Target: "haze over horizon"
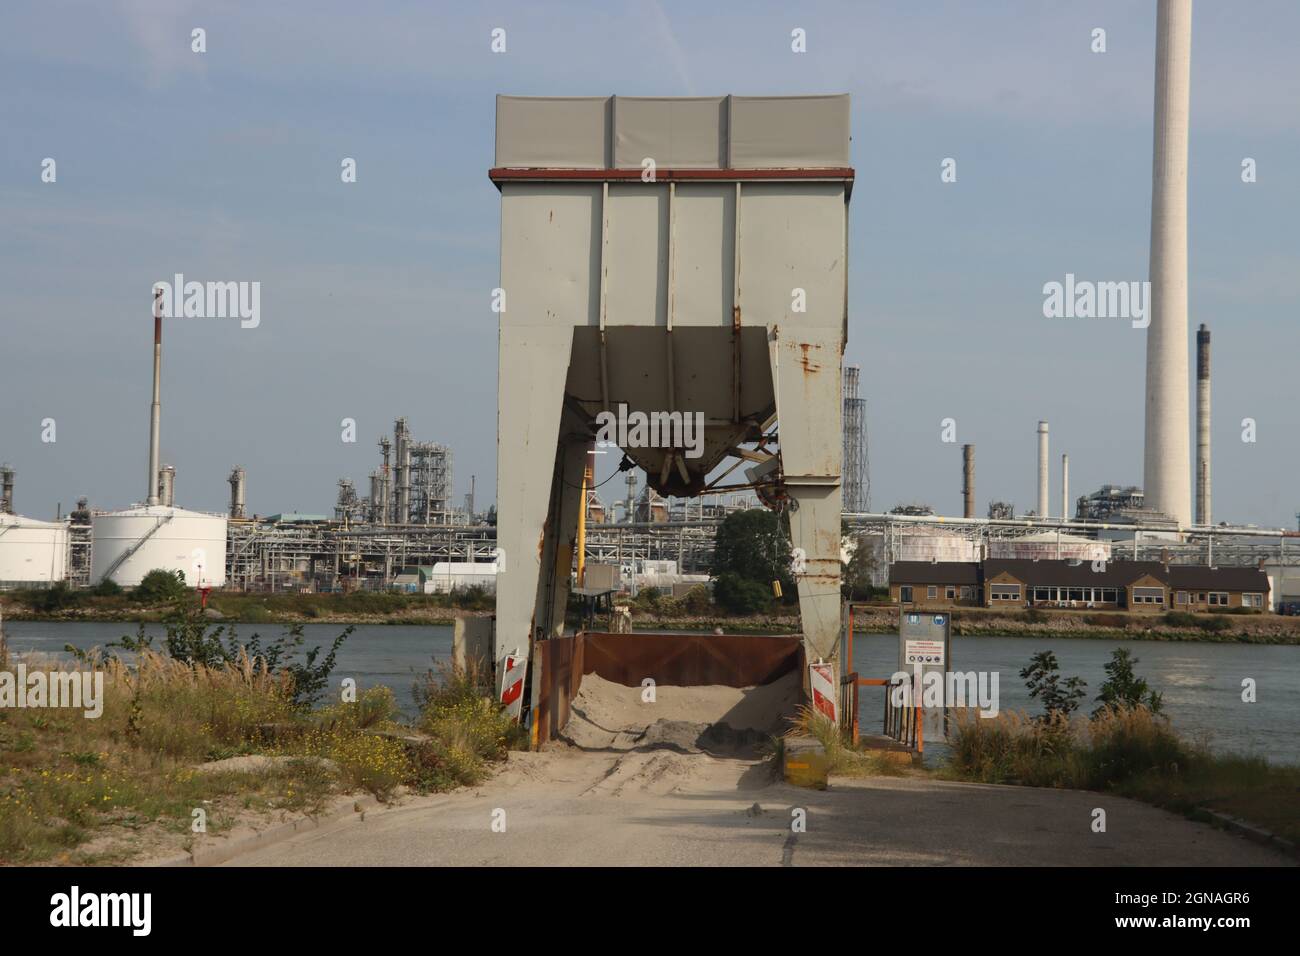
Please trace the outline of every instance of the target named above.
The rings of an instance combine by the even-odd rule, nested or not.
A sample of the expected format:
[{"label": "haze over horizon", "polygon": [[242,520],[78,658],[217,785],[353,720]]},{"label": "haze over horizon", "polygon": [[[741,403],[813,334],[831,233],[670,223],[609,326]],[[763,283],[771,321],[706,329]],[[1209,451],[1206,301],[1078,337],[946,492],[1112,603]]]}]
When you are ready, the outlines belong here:
[{"label": "haze over horizon", "polygon": [[[1155,4],[1002,2],[997,4],[820,3],[796,14],[760,1],[737,9],[680,3],[427,5],[292,4],[247,8],[136,0],[96,6],[67,2],[9,4],[0,16],[0,99],[6,133],[0,161],[0,305],[5,408],[0,420],[0,459],[17,469],[16,511],[44,519],[86,494],[95,508],[119,508],[144,498],[151,353],[150,286],[173,277],[261,282],[261,321],[169,320],[164,333],[162,460],[177,467],[177,504],[222,512],[231,465],[246,467],[248,512],[331,512],[340,476],[364,486],[395,416],[407,416],[414,438],[453,447],[458,504],[475,474],[480,509],[495,498],[496,319],[489,298],[498,281],[499,195],[491,183],[495,95],[852,94],[855,183],[850,211],[850,330],[845,362],[863,367],[873,511],[915,500],[960,515],[961,443],[976,444],[977,515],[995,498],[1033,507],[1037,421],[1050,421],[1053,511],[1060,499],[1060,454],[1070,454],[1072,498],[1107,484],[1142,484],[1144,332],[1122,319],[1044,319],[1043,285],[1067,277],[1120,283],[1148,278]],[[1300,466],[1294,356],[1300,349],[1295,289],[1300,213],[1300,64],[1294,55],[1300,7],[1264,1],[1194,7],[1189,242],[1191,328],[1206,322],[1214,335],[1213,519],[1292,528],[1300,497],[1285,491]],[[207,30],[207,53],[190,52],[192,28]],[[357,183],[339,181],[343,158],[356,158]],[[341,419],[357,420],[357,442],[340,442]],[[792,29],[807,31],[807,53],[790,52]],[[57,183],[41,182],[43,158],[57,160]],[[940,182],[941,161],[956,159],[957,182]],[[1243,158],[1258,162],[1258,182],[1242,183]],[[507,52],[492,53],[490,32],[507,30]],[[1090,52],[1095,27],[1106,29],[1107,52]],[[1244,418],[1257,422],[1257,442],[1241,441]],[[56,421],[57,442],[41,441],[43,420]],[[956,419],[955,442],[940,441],[945,418]],[[601,492],[610,501],[624,492],[616,479]]]}]

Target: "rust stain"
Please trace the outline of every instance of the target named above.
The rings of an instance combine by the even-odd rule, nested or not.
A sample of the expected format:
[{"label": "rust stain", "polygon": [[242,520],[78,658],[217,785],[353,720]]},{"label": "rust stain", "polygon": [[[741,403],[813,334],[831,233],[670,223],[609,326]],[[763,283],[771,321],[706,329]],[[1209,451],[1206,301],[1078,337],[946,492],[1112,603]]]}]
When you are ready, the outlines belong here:
[{"label": "rust stain", "polygon": [[738,305],[733,307],[733,331],[741,329],[742,320],[741,309]]},{"label": "rust stain", "polygon": [[822,365],[813,361],[809,350],[816,348],[820,349],[821,346],[811,343],[800,343],[799,347],[801,351],[800,363],[804,371],[805,375],[814,374],[818,372],[822,369]]}]

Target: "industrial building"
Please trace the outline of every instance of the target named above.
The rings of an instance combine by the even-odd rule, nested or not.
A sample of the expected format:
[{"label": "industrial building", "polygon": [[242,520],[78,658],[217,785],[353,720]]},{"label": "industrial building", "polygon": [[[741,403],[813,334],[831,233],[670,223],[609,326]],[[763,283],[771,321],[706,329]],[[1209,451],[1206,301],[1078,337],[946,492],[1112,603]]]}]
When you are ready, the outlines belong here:
[{"label": "industrial building", "polygon": [[1084,610],[1185,611],[1269,610],[1273,586],[1268,573],[1261,568],[1221,567],[1169,564],[1156,561],[1121,561],[1101,563],[1064,560],[989,559],[977,564],[962,562],[900,562],[891,566],[889,576],[890,599],[895,603],[920,607],[1055,608]]}]

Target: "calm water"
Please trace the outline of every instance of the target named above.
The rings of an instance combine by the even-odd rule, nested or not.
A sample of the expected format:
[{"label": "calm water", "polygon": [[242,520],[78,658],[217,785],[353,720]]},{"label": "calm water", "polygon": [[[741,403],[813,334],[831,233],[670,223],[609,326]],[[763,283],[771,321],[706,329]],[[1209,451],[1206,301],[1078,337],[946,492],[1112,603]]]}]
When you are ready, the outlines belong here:
[{"label": "calm water", "polygon": [[[1217,751],[1262,755],[1275,762],[1300,763],[1300,647],[1258,645],[1095,640],[1062,638],[952,637],[953,670],[999,673],[1000,709],[1041,713],[1041,706],[1030,698],[1019,673],[1035,652],[1051,649],[1057,657],[1062,677],[1079,676],[1088,683],[1083,712],[1091,712],[1105,677],[1104,667],[1116,647],[1128,647],[1139,662],[1134,671],[1163,696],[1164,707],[1176,727],[1187,736],[1207,735],[1210,746]],[[893,635],[854,636],[854,666],[861,677],[887,677],[897,669],[898,637]],[[875,732],[883,718],[883,689],[861,688],[860,725]],[[1256,703],[1241,702],[1242,680],[1249,677],[1256,681]]]},{"label": "calm water", "polygon": [[[1188,736],[1206,734],[1215,750],[1259,754],[1277,762],[1300,763],[1300,647],[1203,643],[1127,642],[1058,638],[953,637],[953,665],[956,669],[999,673],[1000,708],[1039,711],[1017,674],[1033,654],[1046,648],[1055,651],[1064,677],[1078,675],[1088,682],[1087,711],[1105,678],[1103,667],[1116,647],[1127,646],[1138,659],[1137,673],[1164,696],[1165,707],[1176,726]],[[340,651],[331,682],[336,689],[343,678],[352,676],[361,688],[383,684],[392,688],[404,713],[414,711],[413,684],[435,662],[451,658],[451,627],[359,625]],[[116,623],[5,622],[10,645],[15,651],[36,651],[61,656],[65,643],[87,650],[135,632],[133,625]],[[863,677],[887,677],[896,669],[897,637],[890,635],[857,635],[854,643],[855,667]],[[862,728],[877,728],[883,709],[882,691],[864,687],[861,699]],[[336,624],[307,624],[304,629],[308,645],[328,645],[342,628]],[[1241,681],[1248,676],[1257,682],[1257,703],[1241,703]],[[280,634],[277,625],[240,626],[245,637],[259,631],[265,640]],[[164,630],[155,624],[146,630],[160,639]]]},{"label": "calm water", "polygon": [[[359,689],[380,685],[392,687],[400,709],[410,717],[415,711],[413,684],[437,661],[450,660],[452,648],[452,628],[447,626],[357,625],[353,633],[340,649],[331,679],[331,687],[337,689],[344,678],[354,678]],[[105,645],[126,635],[135,636],[137,626],[123,623],[79,622],[5,622],[5,628],[12,651],[35,651],[63,658],[63,646],[70,644],[84,650]],[[305,648],[322,645],[322,656],[345,626],[335,624],[308,624],[304,626]],[[246,639],[259,632],[264,644],[280,635],[283,626],[271,624],[238,625],[239,635]],[[146,633],[154,637],[155,646],[159,646],[166,632],[161,625],[146,625]]]}]

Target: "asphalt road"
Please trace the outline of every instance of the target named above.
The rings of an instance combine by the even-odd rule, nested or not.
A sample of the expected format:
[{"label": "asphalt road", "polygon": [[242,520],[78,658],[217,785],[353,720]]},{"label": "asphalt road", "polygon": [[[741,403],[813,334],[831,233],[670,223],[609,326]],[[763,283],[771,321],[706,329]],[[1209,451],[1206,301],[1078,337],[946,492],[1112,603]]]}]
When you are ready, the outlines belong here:
[{"label": "asphalt road", "polygon": [[[834,778],[828,792],[809,791],[772,780],[765,764],[669,751],[586,752],[566,747],[544,753],[512,754],[507,769],[483,786],[440,796],[419,798],[242,855],[227,866],[487,865],[631,865],[642,866],[741,865],[745,866],[878,865],[1223,866],[1293,864],[1286,856],[1233,835],[1133,801],[1093,793],[944,782],[915,777],[854,780]],[[1106,833],[1092,832],[1093,810],[1106,810]],[[796,811],[802,811],[805,829],[795,832]]]}]

